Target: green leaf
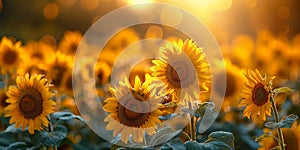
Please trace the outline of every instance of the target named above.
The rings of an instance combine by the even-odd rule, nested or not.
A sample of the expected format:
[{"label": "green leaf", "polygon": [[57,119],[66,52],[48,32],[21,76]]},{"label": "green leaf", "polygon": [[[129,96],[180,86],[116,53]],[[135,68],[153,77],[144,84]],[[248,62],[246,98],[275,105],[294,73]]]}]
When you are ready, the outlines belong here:
[{"label": "green leaf", "polygon": [[288,87],[282,87],[274,89],[274,92],[277,93],[289,93],[295,91],[293,90]]},{"label": "green leaf", "polygon": [[279,120],[281,121],[277,123],[270,121],[265,123],[265,126],[272,129],[277,128],[291,128],[292,124],[298,119],[298,116],[293,114],[288,115],[281,118],[283,119]]},{"label": "green leaf", "polygon": [[[8,133],[17,134],[22,132],[22,129],[21,128],[17,128],[16,129],[15,124],[11,124],[13,125],[8,126],[4,132],[2,133]],[[28,128],[24,129],[27,130],[27,129]]]},{"label": "green leaf", "polygon": [[203,143],[199,143],[195,141],[188,141],[184,143],[184,144],[188,150],[200,150],[198,149],[205,150],[234,150],[234,138],[232,134],[232,133],[221,131],[211,133],[208,137],[208,140]]},{"label": "green leaf", "polygon": [[53,132],[41,131],[43,132],[38,133],[35,137],[38,143],[41,143],[42,145],[49,146],[60,146],[61,143],[64,138],[65,140],[67,133],[67,128],[61,125],[57,125],[59,126],[55,127]]},{"label": "green leaf", "polygon": [[215,106],[216,105],[212,102],[206,102],[202,103],[199,103],[197,106],[197,108],[194,115],[197,117],[201,117],[206,113],[204,112],[210,111],[208,112],[213,112],[213,110]]},{"label": "green leaf", "polygon": [[169,126],[162,128],[157,131],[155,135],[153,135],[150,139],[149,145],[155,145],[162,144],[170,140],[176,136],[180,134],[181,134],[181,130],[174,130],[170,127]]},{"label": "green leaf", "polygon": [[15,143],[11,143],[6,149],[7,150],[23,150],[27,148],[26,143],[24,142],[13,142]]},{"label": "green leaf", "polygon": [[54,112],[56,113],[51,114],[51,120],[55,121],[60,120],[68,120],[77,119],[83,122],[85,121],[79,116],[72,114],[74,113],[68,112]]},{"label": "green leaf", "polygon": [[217,131],[215,132],[214,132],[210,134],[209,133],[208,140],[205,142],[209,141],[207,142],[212,141],[220,141],[225,143],[233,147],[234,147],[234,137],[232,133],[228,132],[221,131]]},{"label": "green leaf", "polygon": [[256,143],[257,142],[261,142],[264,138],[271,137],[272,137],[272,132],[267,132],[265,133],[264,133],[261,135],[255,138]]}]

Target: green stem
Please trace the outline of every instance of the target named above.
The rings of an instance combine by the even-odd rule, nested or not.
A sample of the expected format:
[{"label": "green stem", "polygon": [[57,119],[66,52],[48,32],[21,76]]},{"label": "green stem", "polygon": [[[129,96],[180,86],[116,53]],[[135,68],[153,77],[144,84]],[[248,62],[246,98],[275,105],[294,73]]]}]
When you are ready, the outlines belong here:
[{"label": "green stem", "polygon": [[9,75],[7,71],[5,74],[4,84],[5,84],[4,90],[7,91],[8,91],[9,77]]},{"label": "green stem", "polygon": [[[196,129],[195,124],[196,126],[194,116],[193,114],[190,114],[190,134],[191,140],[196,141]],[[189,102],[189,109],[192,110],[193,110],[192,104]]]},{"label": "green stem", "polygon": [[189,140],[191,140],[190,136],[185,132],[183,130],[182,135],[183,135]]},{"label": "green stem", "polygon": [[[273,113],[274,114],[275,122],[278,123],[280,121],[278,112],[274,99],[272,94],[271,99],[271,101]],[[280,149],[283,150],[285,150],[285,147],[283,134],[281,128],[277,128],[278,136],[278,138],[280,142],[278,144],[280,145]]]},{"label": "green stem", "polygon": [[[48,117],[49,123],[48,127],[49,131],[49,132],[53,133],[54,129],[53,131],[53,126],[51,122],[50,117]],[[53,150],[57,150],[57,147],[56,146],[52,146],[52,148]]]}]

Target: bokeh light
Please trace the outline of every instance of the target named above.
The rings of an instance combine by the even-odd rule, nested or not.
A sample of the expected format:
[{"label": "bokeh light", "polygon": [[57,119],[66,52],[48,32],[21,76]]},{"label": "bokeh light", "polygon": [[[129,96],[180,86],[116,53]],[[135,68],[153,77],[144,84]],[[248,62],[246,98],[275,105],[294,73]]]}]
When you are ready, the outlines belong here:
[{"label": "bokeh light", "polygon": [[47,20],[52,20],[56,19],[56,18],[59,14],[59,10],[58,6],[54,3],[50,3],[46,5],[43,10],[44,15]]}]

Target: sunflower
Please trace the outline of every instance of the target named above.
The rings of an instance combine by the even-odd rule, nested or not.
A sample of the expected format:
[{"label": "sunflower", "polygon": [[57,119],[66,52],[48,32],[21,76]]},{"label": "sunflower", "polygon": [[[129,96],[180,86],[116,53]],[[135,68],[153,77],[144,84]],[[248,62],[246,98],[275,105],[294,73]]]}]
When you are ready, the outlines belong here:
[{"label": "sunflower", "polygon": [[245,73],[245,77],[248,81],[244,83],[244,87],[241,91],[240,96],[243,98],[238,107],[241,107],[246,106],[245,110],[243,115],[249,118],[249,120],[251,115],[252,120],[254,120],[261,119],[265,121],[267,115],[271,116],[271,111],[270,92],[272,84],[272,82],[275,77],[270,77],[266,75],[262,77],[258,70],[253,71],[249,69],[246,75]]},{"label": "sunflower", "polygon": [[23,63],[19,64],[19,65],[16,71],[17,75],[23,75],[27,73],[32,74],[47,74],[48,67],[49,66],[45,64],[44,61],[38,60],[25,60],[27,61],[23,61],[27,63]]},{"label": "sunflower", "polygon": [[150,68],[153,72],[152,75],[157,79],[161,81],[166,85],[167,89],[174,89],[177,97],[185,105],[187,101],[192,99],[193,100],[199,99],[199,92],[207,92],[208,90],[207,86],[203,83],[210,80],[209,67],[206,62],[204,54],[201,48],[197,47],[196,43],[191,40],[186,40],[184,41],[180,40],[172,44],[168,43],[166,47],[160,48],[159,55],[159,59],[151,61],[156,65]]},{"label": "sunflower", "polygon": [[161,114],[158,108],[158,104],[161,98],[155,95],[155,90],[153,90],[154,86],[151,86],[151,76],[146,76],[145,82],[141,83],[138,75],[135,79],[135,84],[132,86],[126,77],[124,81],[120,81],[120,85],[114,88],[110,88],[110,91],[113,96],[106,99],[105,101],[104,110],[110,114],[103,120],[108,123],[106,127],[107,130],[114,130],[113,137],[120,133],[122,142],[127,143],[131,134],[133,141],[140,143],[143,141],[145,131],[149,135],[155,134],[157,128],[156,124],[160,124],[161,122],[158,118]]},{"label": "sunflower", "polygon": [[5,91],[1,90],[0,91],[0,118],[4,112],[4,108],[9,104],[6,102],[7,97],[8,98]]},{"label": "sunflower", "polygon": [[144,81],[146,74],[151,74],[151,72],[150,68],[152,64],[152,59],[146,59],[142,61],[135,65],[130,71],[129,76],[129,80],[131,84],[134,84],[135,80],[135,77],[138,76],[141,80],[141,82],[145,82]]},{"label": "sunflower", "polygon": [[73,90],[72,75],[72,71],[73,70],[69,69],[65,72],[64,72],[62,77],[60,78],[62,78],[61,83],[61,89],[68,94],[68,95],[73,96]]},{"label": "sunflower", "polygon": [[82,39],[82,33],[79,31],[66,31],[63,36],[60,42],[58,49],[63,52],[71,55],[75,55],[75,54],[80,43]]},{"label": "sunflower", "polygon": [[2,73],[10,72],[14,71],[14,70],[18,65],[21,59],[21,49],[22,51],[21,43],[20,41],[15,43],[10,39],[6,38],[8,37],[3,37],[0,43],[0,64]]},{"label": "sunflower", "polygon": [[37,41],[30,41],[29,43],[28,41],[24,47],[25,52],[26,50],[27,58],[27,62],[33,61],[37,61],[37,63],[42,62],[46,64],[49,64],[54,62],[55,58],[55,51],[53,47],[43,42]]},{"label": "sunflower", "polygon": [[102,85],[108,82],[109,78],[111,74],[111,68],[107,63],[100,61],[99,60],[96,64],[95,72],[96,82],[100,85]]},{"label": "sunflower", "polygon": [[223,95],[222,91],[223,90],[218,87],[220,87],[219,84],[223,84],[222,81],[222,76],[225,72],[222,70],[218,70],[216,73],[216,82],[214,82],[214,86],[217,94],[221,96],[225,96],[224,99],[223,106],[222,104],[222,109],[227,112],[231,110],[232,107],[237,107],[239,100],[239,94],[241,87],[242,89],[243,83],[242,72],[240,68],[237,66],[231,63],[231,61],[227,59],[225,59],[224,64],[225,62],[226,70],[226,86],[225,95]]},{"label": "sunflower", "polygon": [[125,48],[131,44],[137,41],[139,41],[140,37],[137,34],[133,29],[126,29],[124,30],[123,30],[118,33],[109,41],[105,47],[105,49],[109,49],[114,52],[118,53],[122,51]]},{"label": "sunflower", "polygon": [[[286,128],[282,129],[284,140],[284,142],[286,145],[285,149],[288,150],[299,150],[300,148],[300,134],[299,136],[300,130],[300,125],[296,122],[294,122],[291,128]],[[259,150],[269,150],[276,146],[278,146],[277,142],[271,137],[266,137],[268,138],[265,138],[260,142],[259,143],[261,147],[260,146]],[[272,135],[276,137],[277,135],[277,130],[274,130],[272,133]]]},{"label": "sunflower", "polygon": [[51,83],[53,83],[56,89],[59,89],[62,85],[62,80],[65,73],[66,72],[70,71],[72,67],[72,64],[73,60],[71,56],[63,53],[59,51],[57,51],[56,54],[55,62],[54,63],[50,65],[51,70],[48,75],[51,81]]},{"label": "sunflower", "polygon": [[9,124],[15,123],[17,128],[22,127],[23,132],[28,125],[29,134],[34,134],[34,130],[42,130],[43,128],[42,126],[48,127],[49,121],[47,118],[47,116],[54,112],[55,102],[50,99],[53,95],[49,90],[49,86],[47,79],[43,78],[43,75],[36,75],[38,74],[31,75],[27,74],[24,76],[18,76],[16,80],[17,86],[10,86],[7,93],[8,99],[5,101],[10,104],[5,109],[7,112],[4,117],[11,117]]}]

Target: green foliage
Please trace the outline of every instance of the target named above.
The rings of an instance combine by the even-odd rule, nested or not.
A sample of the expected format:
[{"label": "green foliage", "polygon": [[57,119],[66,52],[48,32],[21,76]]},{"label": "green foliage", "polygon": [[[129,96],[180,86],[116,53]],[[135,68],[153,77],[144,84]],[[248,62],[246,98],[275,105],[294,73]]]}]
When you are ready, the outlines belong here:
[{"label": "green foliage", "polygon": [[59,120],[66,120],[64,121],[76,119],[83,122],[85,121],[79,116],[72,114],[74,113],[68,112],[56,112],[52,114],[51,115],[51,121],[55,122]]},{"label": "green foliage", "polygon": [[184,144],[188,150],[234,150],[234,138],[232,134],[232,133],[221,131],[211,133],[208,137],[208,140],[203,143],[199,143],[195,141],[188,141]]},{"label": "green foliage", "polygon": [[67,128],[61,125],[59,125],[55,127],[53,132],[49,132],[45,131],[39,132],[40,133],[34,135],[35,140],[39,143],[46,146],[60,146],[61,143],[63,139],[65,139],[67,135]]},{"label": "green foliage", "polygon": [[288,87],[281,87],[279,88],[274,89],[274,92],[279,94],[280,93],[289,93],[295,91],[293,90]]},{"label": "green foliage", "polygon": [[170,127],[169,126],[162,128],[157,131],[157,133],[150,138],[150,141],[148,145],[155,145],[162,144],[162,142],[165,142],[170,140],[176,136],[180,135],[182,131],[180,130],[174,130]]},{"label": "green foliage", "polygon": [[283,119],[279,120],[281,121],[277,123],[270,121],[265,123],[265,126],[272,129],[277,128],[291,128],[292,124],[298,119],[298,116],[293,114],[288,115],[281,118]]},{"label": "green foliage", "polygon": [[261,135],[255,138],[256,143],[257,142],[261,142],[264,138],[271,137],[272,137],[272,132],[267,132],[265,133],[264,133]]}]

